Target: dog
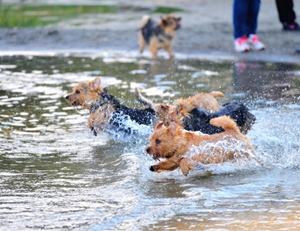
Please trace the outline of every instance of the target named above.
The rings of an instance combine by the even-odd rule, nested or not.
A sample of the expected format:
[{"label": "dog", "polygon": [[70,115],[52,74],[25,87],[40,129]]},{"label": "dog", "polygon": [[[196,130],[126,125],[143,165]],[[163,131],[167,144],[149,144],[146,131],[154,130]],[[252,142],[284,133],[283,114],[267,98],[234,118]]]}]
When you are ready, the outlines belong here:
[{"label": "dog", "polygon": [[156,112],[158,118],[167,126],[173,121],[182,126],[187,130],[192,131],[200,131],[206,134],[212,134],[222,132],[224,129],[213,126],[209,123],[210,119],[221,116],[226,115],[233,119],[237,124],[242,133],[245,134],[251,129],[256,120],[256,118],[244,104],[233,101],[234,102],[225,103],[221,107],[215,97],[224,97],[223,93],[219,91],[214,91],[210,93],[201,93],[186,99],[176,99],[172,105],[162,104],[155,104],[150,100],[141,95],[138,89],[136,89],[135,94],[136,100],[142,104],[151,106]]},{"label": "dog", "polygon": [[224,97],[223,93],[219,91],[213,91],[209,93],[200,93],[196,95],[189,97],[186,99],[179,99],[175,100],[173,104],[169,105],[164,103],[154,103],[150,100],[144,97],[136,87],[135,92],[135,97],[138,102],[149,107],[153,108],[156,112],[156,116],[157,116],[159,120],[164,121],[165,125],[167,125],[170,123],[171,119],[169,115],[179,107],[183,108],[187,111],[189,111],[196,107],[200,107],[208,112],[215,112],[219,110],[220,110],[220,105],[216,99],[216,97]]},{"label": "dog", "polygon": [[222,105],[221,109],[218,111],[210,113],[198,107],[191,108],[187,108],[184,103],[177,105],[176,111],[170,112],[169,117],[171,120],[183,126],[185,130],[194,131],[200,131],[206,134],[213,134],[225,131],[220,127],[213,126],[209,121],[213,118],[219,117],[224,115],[228,116],[235,121],[238,127],[243,134],[247,134],[247,133],[252,127],[256,120],[256,118],[249,110],[244,104],[236,102],[237,101],[233,101]]},{"label": "dog", "polygon": [[161,17],[160,23],[156,24],[148,15],[143,16],[142,20],[138,34],[139,47],[140,53],[143,53],[145,45],[148,44],[153,59],[157,59],[157,51],[160,49],[165,49],[168,53],[170,57],[173,57],[172,48],[172,44],[177,30],[181,27],[180,23],[181,19],[180,17],[175,17],[171,14]]},{"label": "dog", "polygon": [[[233,161],[242,158],[248,158],[254,155],[255,151],[248,138],[242,134],[234,121],[226,115],[209,120],[211,124],[217,127],[222,127],[223,132],[211,135],[205,134],[199,135],[193,132],[184,130],[183,127],[172,121],[168,127],[165,127],[163,122],[161,122],[156,126],[154,131],[150,137],[150,143],[145,151],[152,156],[154,160],[158,160],[161,158],[165,158],[166,160],[150,167],[150,171],[159,173],[163,171],[172,171],[179,168],[184,175],[187,175],[189,171],[194,169],[199,163],[204,165],[211,164],[216,164],[228,161]],[[185,155],[192,146],[198,146],[197,152],[192,156]],[[237,141],[242,149],[238,150],[235,146]],[[227,148],[227,143],[234,143],[231,148]]]},{"label": "dog", "polygon": [[98,77],[93,80],[89,82],[83,82],[78,84],[73,87],[73,92],[69,94],[65,97],[66,101],[70,103],[73,106],[81,106],[85,109],[86,109],[90,110],[92,101],[93,102],[95,102],[99,100],[99,92],[101,92],[104,90],[101,86],[101,79]]},{"label": "dog", "polygon": [[126,123],[128,120],[133,121],[140,125],[147,125],[149,126],[154,123],[156,118],[156,114],[153,108],[149,107],[144,109],[132,108],[126,106],[120,103],[120,101],[116,99],[114,95],[107,94],[107,88],[104,88],[102,93],[101,91],[99,95],[101,99],[93,103],[90,110],[90,116],[88,120],[88,127],[93,131],[96,136],[97,134],[95,130],[99,127],[103,125],[108,124],[112,125],[116,130],[121,131],[128,133],[134,132],[130,126]]}]

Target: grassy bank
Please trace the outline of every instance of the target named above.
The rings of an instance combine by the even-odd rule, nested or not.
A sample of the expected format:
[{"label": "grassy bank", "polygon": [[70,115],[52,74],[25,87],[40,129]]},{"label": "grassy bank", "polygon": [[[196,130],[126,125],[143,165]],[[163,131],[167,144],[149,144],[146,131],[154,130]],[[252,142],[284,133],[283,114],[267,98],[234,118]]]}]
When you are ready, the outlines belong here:
[{"label": "grassy bank", "polygon": [[[3,27],[9,28],[18,27],[36,27],[43,26],[65,20],[66,19],[74,18],[82,14],[117,13],[117,7],[112,5],[80,5],[82,6],[74,5],[21,5],[23,4],[15,5],[6,5],[0,4],[0,28]],[[158,6],[152,13],[157,13],[166,14],[176,12],[182,12],[182,9],[178,8]]]},{"label": "grassy bank", "polygon": [[116,13],[116,6],[101,5],[91,6],[60,5],[44,5],[40,6],[20,5],[0,5],[0,27],[10,27],[8,28],[17,27],[32,27],[43,26],[63,20],[75,17],[81,14],[90,13]]}]

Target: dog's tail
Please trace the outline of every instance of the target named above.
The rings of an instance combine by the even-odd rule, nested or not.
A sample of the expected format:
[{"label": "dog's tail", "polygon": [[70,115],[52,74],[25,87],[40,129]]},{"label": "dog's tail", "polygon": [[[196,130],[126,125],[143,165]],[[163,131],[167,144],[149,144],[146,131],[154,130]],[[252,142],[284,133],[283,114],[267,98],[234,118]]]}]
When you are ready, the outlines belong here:
[{"label": "dog's tail", "polygon": [[143,105],[147,106],[153,109],[154,108],[154,104],[151,100],[147,99],[143,96],[141,94],[139,90],[137,89],[139,88],[135,88],[135,97],[137,101]]},{"label": "dog's tail", "polygon": [[224,97],[224,94],[220,91],[213,91],[209,93],[210,95],[216,98],[217,97]]},{"label": "dog's tail", "polygon": [[240,131],[237,125],[233,119],[232,119],[228,116],[219,116],[221,117],[217,117],[210,120],[210,123],[215,126],[220,127],[221,127],[225,130],[233,130],[237,132],[241,132]]},{"label": "dog's tail", "polygon": [[141,22],[140,29],[144,28],[146,24],[147,24],[150,18],[150,16],[146,15],[145,14],[142,18]]}]

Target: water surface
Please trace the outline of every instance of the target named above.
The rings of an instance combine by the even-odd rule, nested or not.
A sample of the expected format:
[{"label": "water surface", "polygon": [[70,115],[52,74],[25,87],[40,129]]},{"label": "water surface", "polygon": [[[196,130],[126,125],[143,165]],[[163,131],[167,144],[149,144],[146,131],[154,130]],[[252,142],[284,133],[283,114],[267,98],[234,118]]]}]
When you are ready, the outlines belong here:
[{"label": "water surface", "polygon": [[[188,230],[300,230],[299,208],[300,204],[299,168],[300,112],[300,66],[291,64],[250,62],[239,61],[234,62],[195,60],[160,60],[156,62],[147,59],[123,57],[71,56],[67,54],[51,56],[4,56],[0,58],[0,223],[2,230]],[[139,87],[143,94],[157,102],[171,102],[178,98],[215,90],[219,90],[225,93],[225,97],[218,100],[222,103],[232,100],[237,100],[246,104],[257,117],[257,122],[248,135],[262,162],[260,166],[249,164],[242,166],[225,163],[213,168],[211,174],[199,170],[191,172],[187,178],[178,171],[158,174],[150,172],[148,167],[156,162],[144,153],[152,128],[141,127],[139,134],[128,137],[120,134],[109,134],[101,131],[96,138],[86,127],[88,112],[80,108],[74,108],[67,104],[63,97],[79,82],[91,80],[96,77],[100,77],[103,85],[126,105],[140,107],[134,100],[134,88]]]}]

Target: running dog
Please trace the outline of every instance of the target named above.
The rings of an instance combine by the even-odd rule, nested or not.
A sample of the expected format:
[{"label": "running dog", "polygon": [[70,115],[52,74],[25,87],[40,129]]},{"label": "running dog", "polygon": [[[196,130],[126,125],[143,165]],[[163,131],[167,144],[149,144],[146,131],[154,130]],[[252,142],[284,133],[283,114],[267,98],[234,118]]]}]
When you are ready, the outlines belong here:
[{"label": "running dog", "polygon": [[219,117],[224,115],[228,116],[235,121],[238,127],[243,134],[247,134],[247,133],[252,127],[256,120],[256,118],[249,110],[244,104],[233,101],[222,105],[221,109],[218,111],[210,113],[198,107],[190,108],[186,108],[184,104],[178,104],[175,111],[174,109],[169,115],[169,118],[173,121],[183,126],[185,130],[194,131],[200,131],[206,134],[213,134],[225,131],[220,127],[213,126],[209,121],[213,118]]},{"label": "running dog", "polygon": [[95,102],[99,100],[99,92],[102,92],[103,90],[100,84],[101,84],[101,79],[98,77],[93,80],[89,82],[83,82],[78,84],[73,87],[73,92],[67,95],[65,98],[72,106],[81,106],[85,109],[86,109],[90,110],[91,106],[91,103]]},{"label": "running dog", "polygon": [[180,28],[180,24],[181,18],[179,17],[175,17],[171,14],[161,17],[160,23],[156,24],[148,15],[143,16],[140,28],[138,34],[139,48],[141,53],[143,52],[146,44],[148,44],[153,59],[157,59],[157,51],[160,49],[165,49],[168,53],[170,57],[173,57],[172,49],[172,45],[176,31]]},{"label": "running dog", "polygon": [[[223,132],[211,135],[205,134],[199,135],[193,132],[184,130],[183,127],[172,121],[168,127],[164,126],[163,122],[159,123],[150,137],[150,143],[145,151],[152,156],[154,160],[159,160],[159,158],[165,158],[166,160],[150,167],[151,171],[159,173],[163,171],[172,171],[179,168],[185,176],[189,171],[194,169],[199,164],[216,164],[228,161],[234,161],[243,158],[248,158],[254,155],[254,149],[246,136],[242,134],[234,121],[225,115],[220,117],[211,119],[210,123],[217,127],[222,127]],[[192,155],[188,155],[186,154],[192,146],[197,146],[197,152]]]},{"label": "running dog", "polygon": [[185,109],[187,111],[191,110],[196,107],[200,107],[208,112],[215,112],[219,110],[220,110],[220,106],[217,100],[216,101],[216,97],[224,97],[223,93],[219,91],[213,91],[209,93],[200,93],[194,96],[192,96],[186,99],[176,99],[172,105],[170,105],[162,103],[154,103],[150,100],[144,97],[136,87],[135,92],[135,97],[138,102],[154,109],[159,120],[164,121],[165,125],[168,125],[171,120],[169,114],[176,110],[176,108],[181,107]]},{"label": "running dog", "polygon": [[251,129],[256,119],[255,117],[243,103],[231,102],[223,104],[221,108],[215,97],[224,97],[223,93],[218,91],[214,91],[210,93],[203,93],[184,99],[177,99],[172,105],[162,104],[156,104],[142,96],[140,92],[136,88],[135,96],[137,101],[145,105],[151,106],[156,112],[158,118],[167,126],[173,121],[182,126],[187,130],[192,131],[200,131],[206,134],[212,134],[224,131],[222,128],[213,126],[209,123],[210,119],[226,115],[233,119],[237,124],[242,133],[245,134]]},{"label": "running dog", "polygon": [[119,131],[123,131],[127,133],[131,133],[133,132],[131,128],[127,123],[129,120],[135,122],[140,125],[149,125],[153,124],[156,117],[155,111],[150,107],[143,109],[131,108],[124,105],[120,103],[120,101],[116,99],[114,95],[107,94],[107,89],[105,88],[102,90],[104,91],[99,94],[100,100],[93,103],[90,112],[90,116],[88,120],[88,127],[93,131],[96,136],[96,128],[103,126],[101,125],[110,124]]}]

